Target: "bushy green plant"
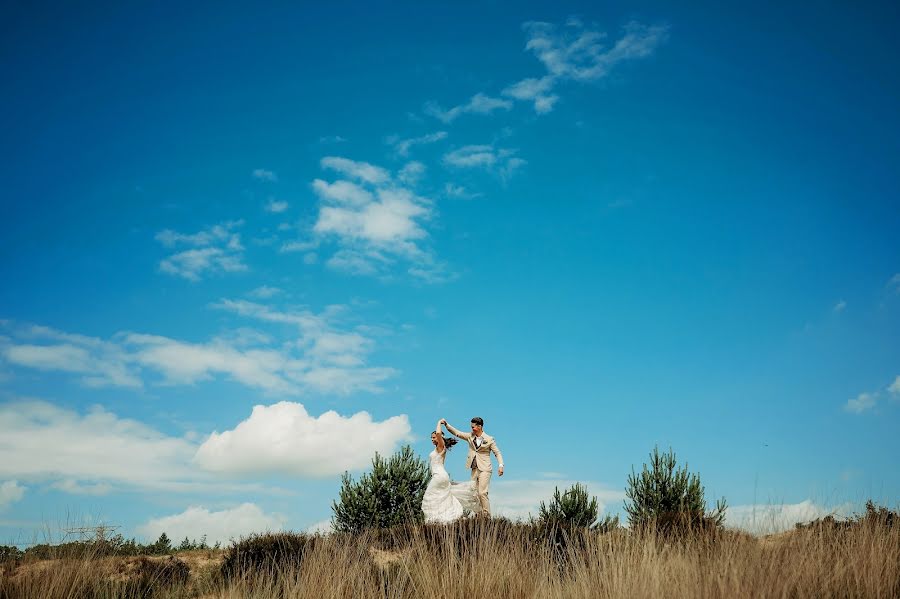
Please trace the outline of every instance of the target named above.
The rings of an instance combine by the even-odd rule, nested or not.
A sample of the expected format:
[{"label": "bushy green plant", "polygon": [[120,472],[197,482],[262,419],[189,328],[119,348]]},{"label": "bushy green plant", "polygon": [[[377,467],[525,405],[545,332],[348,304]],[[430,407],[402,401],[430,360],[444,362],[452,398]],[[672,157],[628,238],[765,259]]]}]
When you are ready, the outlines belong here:
[{"label": "bushy green plant", "polygon": [[678,468],[675,453],[671,450],[662,454],[656,446],[650,456],[650,465],[644,464],[640,475],[632,471],[628,478],[625,507],[631,528],[635,530],[651,528],[664,532],[686,529],[707,528],[718,528],[723,524],[726,506],[724,498],[718,501],[715,510],[706,513],[705,492],[698,474],[691,474],[686,466]]},{"label": "bushy green plant", "polygon": [[231,545],[226,552],[220,571],[225,579],[239,578],[265,572],[274,575],[300,566],[305,554],[314,547],[317,537],[299,533],[282,532],[252,535],[241,539]]},{"label": "bushy green plant", "polygon": [[575,483],[572,487],[561,493],[559,488],[555,488],[553,499],[547,504],[541,500],[539,507],[538,523],[542,525],[563,525],[577,527],[591,528],[596,522],[599,510],[598,502],[596,497],[590,497],[586,488],[579,483]]},{"label": "bushy green plant", "polygon": [[372,470],[355,482],[348,472],[343,475],[339,499],[332,503],[333,515],[332,522],[335,532],[357,533],[370,528],[384,528],[410,522],[422,522],[424,517],[420,506],[429,478],[428,465],[414,454],[410,446],[405,446],[387,460],[376,453],[372,461]]}]

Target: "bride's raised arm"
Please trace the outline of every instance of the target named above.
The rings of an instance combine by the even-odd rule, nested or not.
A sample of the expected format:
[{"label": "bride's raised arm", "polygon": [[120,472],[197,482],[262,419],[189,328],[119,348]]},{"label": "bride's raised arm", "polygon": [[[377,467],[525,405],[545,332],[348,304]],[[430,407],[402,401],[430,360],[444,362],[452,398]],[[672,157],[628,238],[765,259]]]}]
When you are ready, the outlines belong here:
[{"label": "bride's raised arm", "polygon": [[467,441],[471,438],[471,434],[462,432],[451,425],[445,420],[441,420],[446,427],[449,432],[455,436],[459,438]]},{"label": "bride's raised arm", "polygon": [[436,437],[436,447],[439,454],[445,452],[445,444],[443,435],[442,426],[443,420],[438,420],[435,431]]}]

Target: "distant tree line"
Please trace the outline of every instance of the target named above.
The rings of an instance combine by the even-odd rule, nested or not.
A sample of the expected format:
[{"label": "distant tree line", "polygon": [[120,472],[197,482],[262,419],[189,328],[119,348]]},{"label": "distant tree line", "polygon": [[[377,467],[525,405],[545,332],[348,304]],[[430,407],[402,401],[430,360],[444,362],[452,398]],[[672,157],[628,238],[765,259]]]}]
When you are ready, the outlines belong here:
[{"label": "distant tree line", "polygon": [[109,556],[168,555],[182,551],[201,550],[218,550],[221,546],[219,542],[209,546],[205,534],[199,540],[186,537],[178,544],[174,544],[164,531],[155,542],[144,544],[133,538],[127,539],[120,534],[111,537],[67,542],[54,545],[47,543],[37,544],[22,550],[15,546],[0,545],[0,562],[8,560],[41,559],[51,559],[63,557],[89,555],[98,557]]}]

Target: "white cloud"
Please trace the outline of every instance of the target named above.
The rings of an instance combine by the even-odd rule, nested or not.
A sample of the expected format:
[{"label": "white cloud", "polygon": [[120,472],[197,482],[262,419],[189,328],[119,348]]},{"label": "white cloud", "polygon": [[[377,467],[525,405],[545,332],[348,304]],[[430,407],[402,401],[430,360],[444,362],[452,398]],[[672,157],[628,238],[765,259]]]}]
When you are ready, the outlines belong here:
[{"label": "white cloud", "polygon": [[515,156],[517,150],[511,149],[496,148],[492,145],[483,145],[468,145],[446,153],[443,157],[443,163],[448,166],[459,168],[479,168],[499,174],[502,178],[506,179],[511,176],[514,171],[526,164],[526,161]]},{"label": "white cloud", "polygon": [[101,387],[112,386],[140,388],[143,384],[135,368],[129,364],[128,357],[118,345],[95,338],[69,334],[46,327],[33,326],[10,332],[15,338],[0,335],[0,358],[11,365],[32,368],[45,371],[59,371],[82,375],[79,382],[89,387]]},{"label": "white cloud", "polygon": [[[572,480],[511,480],[496,478],[492,482],[490,496],[492,513],[512,519],[527,519],[538,514],[540,501],[549,502],[552,498],[556,488],[565,491],[577,482]],[[581,482],[587,488],[589,495],[597,497],[601,515],[605,512],[607,506],[623,501],[625,497],[624,492],[611,489],[597,482]]]},{"label": "white cloud", "polygon": [[411,161],[404,165],[398,173],[398,180],[402,183],[409,186],[415,186],[424,175],[426,168],[423,163],[416,161]]},{"label": "white cloud", "polygon": [[321,159],[321,167],[325,169],[330,169],[336,171],[340,174],[369,184],[378,185],[384,184],[388,182],[390,178],[388,171],[380,167],[375,166],[365,162],[360,162],[341,157],[328,156]]},{"label": "white cloud", "polygon": [[436,132],[413,138],[401,139],[397,136],[388,137],[387,143],[393,147],[397,155],[401,157],[407,157],[412,146],[431,144],[445,139],[449,134],[445,131],[438,131]]},{"label": "white cloud", "polygon": [[327,519],[315,523],[311,525],[306,528],[306,532],[312,534],[328,534],[333,532],[333,525],[331,520]]},{"label": "white cloud", "polygon": [[381,422],[374,421],[367,412],[360,412],[346,418],[333,411],[326,412],[318,417],[312,417],[300,403],[280,402],[270,406],[255,405],[249,418],[238,424],[233,430],[213,433],[198,450],[195,459],[196,463],[208,470],[235,474],[276,473],[306,476],[332,476],[348,470],[354,470],[366,467],[375,452],[387,455],[393,452],[400,443],[410,440],[410,425],[406,415],[395,416]]},{"label": "white cloud", "polygon": [[[557,79],[570,79],[578,81],[592,81],[606,76],[613,67],[621,62],[649,56],[667,38],[667,26],[647,26],[633,21],[625,25],[623,35],[610,48],[605,45],[606,33],[585,29],[578,21],[570,21],[563,30],[551,23],[530,22],[523,25],[528,37],[526,48],[538,58],[548,71],[548,76]],[[540,92],[545,93],[550,89],[546,82]]]},{"label": "white cloud", "polygon": [[512,108],[512,102],[501,98],[497,98],[486,95],[482,93],[477,93],[470,99],[468,103],[454,107],[448,110],[444,110],[436,103],[430,102],[425,105],[425,113],[437,118],[445,123],[450,123],[463,114],[490,114],[495,111],[500,110],[508,110]]},{"label": "white cloud", "polygon": [[111,386],[140,387],[156,373],[166,385],[191,385],[223,376],[243,385],[270,393],[295,395],[310,391],[325,393],[348,394],[359,391],[380,392],[382,382],[398,374],[393,368],[369,366],[367,361],[376,344],[363,330],[348,330],[342,327],[334,307],[317,314],[307,310],[279,311],[262,304],[241,300],[223,300],[212,306],[243,317],[289,326],[285,336],[275,339],[262,332],[245,327],[235,328],[205,342],[186,341],[153,334],[123,332],[115,335],[110,341],[58,332],[42,326],[9,331],[12,336],[0,336],[0,360],[10,365],[79,374],[81,383],[87,386]]},{"label": "white cloud", "polygon": [[900,376],[897,376],[893,383],[889,386],[888,390],[893,394],[900,395]]},{"label": "white cloud", "polygon": [[864,392],[859,394],[856,398],[848,400],[845,406],[845,410],[854,413],[861,413],[871,409],[877,404],[878,393],[868,393]]},{"label": "white cloud", "polygon": [[319,138],[319,142],[325,144],[330,144],[343,143],[348,141],[347,139],[341,136],[337,135],[331,136],[324,136]]},{"label": "white cloud", "polygon": [[243,221],[227,221],[193,234],[182,234],[168,229],[157,233],[156,238],[165,248],[173,248],[180,245],[194,246],[190,249],[174,253],[163,259],[159,265],[161,271],[193,281],[199,281],[204,275],[228,272],[239,272],[246,271],[247,267],[243,262],[243,247],[240,241],[240,235],[233,230],[243,225]]},{"label": "white cloud", "polygon": [[521,101],[532,102],[536,113],[543,114],[552,111],[559,98],[553,91],[557,84],[564,81],[588,82],[597,80],[607,75],[613,67],[622,62],[649,56],[667,38],[667,26],[648,26],[632,21],[625,26],[622,36],[610,47],[605,44],[607,34],[587,29],[578,19],[569,19],[563,28],[551,23],[535,22],[524,23],[523,27],[528,37],[526,49],[534,54],[547,70],[547,74],[539,78],[528,77],[504,88],[502,95]]},{"label": "white cloud", "polygon": [[527,78],[509,86],[503,90],[502,94],[523,101],[529,101],[533,102],[535,111],[539,114],[543,114],[551,111],[559,98],[558,96],[549,92],[553,88],[555,81],[553,77],[546,76],[539,79],[531,78]]},{"label": "white cloud", "polygon": [[830,508],[816,504],[808,499],[796,504],[764,504],[731,506],[726,509],[725,524],[730,527],[742,529],[755,534],[771,534],[793,529],[797,523],[807,523],[829,515],[844,516],[849,515],[849,504]]},{"label": "white cloud", "polygon": [[263,285],[252,290],[249,294],[252,297],[259,299],[269,299],[284,292],[279,288],[266,285]]},{"label": "white cloud", "polygon": [[212,511],[202,506],[191,506],[181,513],[152,519],[137,528],[137,532],[149,541],[157,539],[163,532],[176,542],[181,538],[199,539],[205,535],[208,543],[213,544],[217,542],[224,544],[250,534],[282,530],[286,521],[283,516],[276,514],[266,514],[258,505],[251,503],[244,503],[234,508],[217,511]]},{"label": "white cloud", "polygon": [[265,208],[268,212],[275,213],[281,213],[286,211],[289,206],[288,202],[284,201],[278,201],[273,198],[266,204]]},{"label": "white cloud", "polygon": [[444,191],[444,195],[449,198],[460,199],[473,199],[481,196],[481,193],[474,193],[469,191],[463,186],[449,182],[445,184]]},{"label": "white cloud", "polygon": [[355,274],[378,275],[385,273],[398,259],[411,261],[417,265],[426,264],[433,260],[429,251],[421,245],[429,238],[423,224],[432,217],[432,201],[413,192],[409,187],[424,171],[424,166],[416,162],[407,163],[394,181],[387,170],[370,164],[351,161],[343,158],[331,157],[323,160],[323,165],[336,170],[355,181],[342,179],[332,182],[317,179],[311,184],[320,201],[318,216],[312,228],[314,242],[299,242],[306,250],[309,243],[332,242],[338,246],[336,252],[325,262],[329,267]]},{"label": "white cloud", "polygon": [[[92,488],[99,491],[110,482],[141,486],[162,486],[167,482],[192,480],[192,470],[187,467],[197,447],[182,439],[169,437],[137,421],[120,418],[98,406],[93,407],[84,415],[43,401],[27,400],[0,405],[0,477],[9,477],[58,480],[57,489],[71,492]],[[90,481],[86,487],[81,486],[83,481]]]},{"label": "white cloud", "polygon": [[257,179],[263,181],[272,182],[276,182],[278,178],[276,174],[270,170],[259,168],[261,169],[256,169],[252,172],[252,176]]},{"label": "white cloud", "polygon": [[25,496],[26,488],[20,485],[17,480],[9,480],[0,483],[0,510],[4,509],[13,503],[19,501]]},{"label": "white cloud", "polygon": [[846,308],[847,304],[845,300],[839,300],[833,307],[833,311],[834,313],[838,313],[842,312]]}]

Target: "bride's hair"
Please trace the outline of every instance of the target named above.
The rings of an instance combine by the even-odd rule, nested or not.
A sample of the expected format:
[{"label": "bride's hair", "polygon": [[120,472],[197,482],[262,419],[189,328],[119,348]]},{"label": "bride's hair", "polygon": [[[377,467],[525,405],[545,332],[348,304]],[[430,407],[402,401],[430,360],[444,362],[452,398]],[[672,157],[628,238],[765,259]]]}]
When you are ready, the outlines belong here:
[{"label": "bride's hair", "polygon": [[452,447],[458,443],[458,441],[456,438],[448,437],[443,437],[444,442],[446,450],[450,450]]}]

